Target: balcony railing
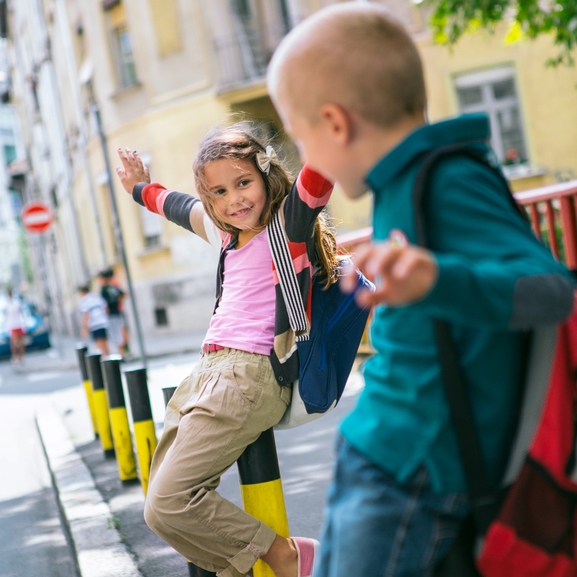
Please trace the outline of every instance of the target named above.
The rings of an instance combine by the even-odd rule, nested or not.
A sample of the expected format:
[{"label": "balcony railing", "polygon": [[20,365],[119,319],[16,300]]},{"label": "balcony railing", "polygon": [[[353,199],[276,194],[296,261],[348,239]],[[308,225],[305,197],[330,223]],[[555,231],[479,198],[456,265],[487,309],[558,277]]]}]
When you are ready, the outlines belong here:
[{"label": "balcony railing", "polygon": [[219,91],[223,91],[241,87],[263,79],[269,62],[276,48],[286,33],[286,28],[281,22],[261,26],[247,25],[237,22],[234,33],[228,35],[215,38],[214,44],[218,76],[217,82]]},{"label": "balcony railing", "polygon": [[[555,258],[564,262],[572,271],[577,271],[577,180],[571,181],[519,192],[514,194],[516,201],[527,210],[535,235],[549,247]],[[342,235],[337,238],[339,245],[349,252],[354,252],[355,247],[371,239],[372,235],[371,227]]]}]

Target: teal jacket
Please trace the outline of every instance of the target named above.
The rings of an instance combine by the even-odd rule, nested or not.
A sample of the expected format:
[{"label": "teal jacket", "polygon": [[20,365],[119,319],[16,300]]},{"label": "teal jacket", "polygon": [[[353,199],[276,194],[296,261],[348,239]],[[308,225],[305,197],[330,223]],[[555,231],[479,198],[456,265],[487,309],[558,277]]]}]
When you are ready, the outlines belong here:
[{"label": "teal jacket", "polygon": [[[366,362],[364,373],[366,385],[356,407],[341,425],[341,432],[349,443],[374,463],[403,482],[410,478],[422,464],[428,469],[435,492],[466,492],[466,487],[440,375],[432,318],[448,320],[470,391],[470,397],[491,483],[497,484],[506,463],[508,440],[513,429],[521,374],[522,348],[526,329],[563,320],[570,312],[573,300],[573,288],[570,274],[537,239],[509,201],[504,184],[492,169],[463,155],[442,160],[433,170],[427,197],[429,206],[427,222],[431,247],[439,265],[438,281],[429,294],[419,303],[401,307],[376,307],[371,328],[371,342],[377,353]],[[365,179],[374,193],[374,241],[385,241],[392,229],[400,229],[412,244],[416,241],[412,196],[413,184],[425,152],[453,142],[476,140],[471,146],[491,157],[493,153],[485,143],[490,136],[487,116],[474,114],[419,127],[375,165]]]}]

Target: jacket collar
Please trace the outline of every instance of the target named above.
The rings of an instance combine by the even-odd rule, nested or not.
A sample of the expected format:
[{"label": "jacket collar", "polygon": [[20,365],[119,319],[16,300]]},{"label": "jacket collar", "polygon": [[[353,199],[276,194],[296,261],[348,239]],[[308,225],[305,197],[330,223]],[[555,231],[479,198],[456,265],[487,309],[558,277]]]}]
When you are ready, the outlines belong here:
[{"label": "jacket collar", "polygon": [[490,136],[490,130],[488,118],[485,114],[477,113],[464,115],[435,123],[421,126],[411,133],[402,141],[375,164],[366,177],[366,181],[372,190],[382,190],[403,171],[417,157],[423,153],[438,147],[458,142],[477,140],[487,140]]}]

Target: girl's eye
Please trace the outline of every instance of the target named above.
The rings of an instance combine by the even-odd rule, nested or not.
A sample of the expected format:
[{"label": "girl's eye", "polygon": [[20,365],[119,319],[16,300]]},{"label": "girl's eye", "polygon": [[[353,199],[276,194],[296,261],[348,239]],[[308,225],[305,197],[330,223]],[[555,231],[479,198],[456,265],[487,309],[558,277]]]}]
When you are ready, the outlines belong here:
[{"label": "girl's eye", "polygon": [[222,188],[220,189],[218,189],[213,193],[218,196],[223,195],[226,193],[226,190]]},{"label": "girl's eye", "polygon": [[249,185],[251,181],[247,179],[240,181],[239,184],[240,187],[245,187]]}]

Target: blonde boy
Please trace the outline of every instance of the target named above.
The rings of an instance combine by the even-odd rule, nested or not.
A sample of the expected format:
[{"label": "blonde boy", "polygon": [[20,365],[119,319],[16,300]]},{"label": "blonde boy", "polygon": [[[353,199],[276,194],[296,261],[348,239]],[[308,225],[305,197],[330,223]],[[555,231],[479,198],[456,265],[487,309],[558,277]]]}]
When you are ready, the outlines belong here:
[{"label": "blonde boy", "polygon": [[567,318],[572,306],[572,284],[567,271],[538,243],[511,203],[502,180],[495,169],[464,156],[449,156],[436,165],[427,189],[428,223],[431,251],[414,246],[416,239],[412,195],[415,178],[425,155],[442,146],[465,141],[473,152],[492,160],[488,119],[483,115],[469,115],[433,124],[426,123],[424,74],[416,47],[399,22],[384,8],[364,2],[346,2],[322,10],[294,29],[282,42],[271,63],[268,75],[269,90],[285,125],[297,143],[304,160],[341,186],[352,199],[371,189],[374,194],[374,243],[357,252],[356,264],[379,285],[377,292],[364,298],[376,305],[372,328],[372,343],[377,353],[365,365],[365,387],[353,412],[342,422],[334,480],[330,490],[317,577],[347,577],[351,575],[420,577],[430,575],[443,559],[470,509],[465,481],[442,384],[433,327],[433,318],[448,320],[466,379],[490,483],[497,486],[505,462],[521,377],[524,330]]}]

